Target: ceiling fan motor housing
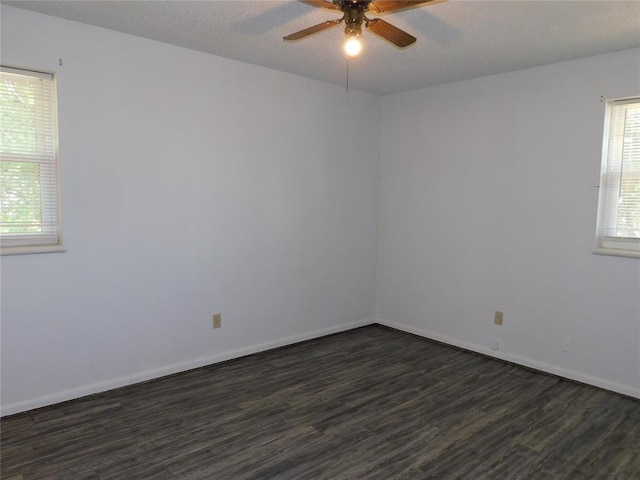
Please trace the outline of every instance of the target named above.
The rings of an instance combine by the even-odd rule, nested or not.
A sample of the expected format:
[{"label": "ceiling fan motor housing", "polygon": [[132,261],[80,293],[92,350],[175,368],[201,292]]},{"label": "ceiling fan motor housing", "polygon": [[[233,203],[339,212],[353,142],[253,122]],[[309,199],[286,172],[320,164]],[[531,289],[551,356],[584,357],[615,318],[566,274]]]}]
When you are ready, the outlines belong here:
[{"label": "ceiling fan motor housing", "polygon": [[364,15],[364,9],[360,5],[354,4],[354,6],[350,6],[344,10],[345,34],[349,36],[358,36],[362,34],[362,24],[365,18]]}]

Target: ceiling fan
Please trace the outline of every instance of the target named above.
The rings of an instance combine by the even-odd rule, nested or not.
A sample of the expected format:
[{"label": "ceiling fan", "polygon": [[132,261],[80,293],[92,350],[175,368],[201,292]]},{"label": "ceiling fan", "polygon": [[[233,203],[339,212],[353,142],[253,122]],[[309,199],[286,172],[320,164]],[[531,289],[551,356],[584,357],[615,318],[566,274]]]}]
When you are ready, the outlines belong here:
[{"label": "ceiling fan", "polygon": [[416,42],[416,38],[408,33],[379,18],[369,19],[364,13],[380,14],[389,13],[441,0],[398,0],[394,1],[372,0],[335,0],[331,2],[326,0],[301,0],[302,2],[318,8],[342,12],[343,16],[339,19],[329,20],[283,37],[287,41],[299,40],[308,36],[325,30],[338,25],[344,21],[345,25],[345,35],[347,39],[345,43],[345,51],[349,57],[354,57],[360,52],[361,46],[359,38],[362,34],[362,27],[363,23],[367,29],[400,48],[405,48]]}]

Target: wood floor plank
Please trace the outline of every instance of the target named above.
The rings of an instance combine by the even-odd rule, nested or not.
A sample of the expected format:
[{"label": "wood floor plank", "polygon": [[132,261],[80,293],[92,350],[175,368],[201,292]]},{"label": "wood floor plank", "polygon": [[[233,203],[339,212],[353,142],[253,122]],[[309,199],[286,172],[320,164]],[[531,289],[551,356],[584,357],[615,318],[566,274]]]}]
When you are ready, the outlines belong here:
[{"label": "wood floor plank", "polygon": [[266,480],[456,480],[537,480],[541,479],[610,480],[640,480],[640,401],[600,390],[374,325],[95,395],[1,419],[0,476],[3,480]]}]

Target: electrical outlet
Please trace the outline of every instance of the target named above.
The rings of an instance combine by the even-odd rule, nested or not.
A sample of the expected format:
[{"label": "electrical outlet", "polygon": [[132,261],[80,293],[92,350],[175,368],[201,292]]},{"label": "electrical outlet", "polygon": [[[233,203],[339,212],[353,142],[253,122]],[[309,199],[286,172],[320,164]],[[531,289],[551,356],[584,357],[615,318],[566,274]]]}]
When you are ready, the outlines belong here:
[{"label": "electrical outlet", "polygon": [[569,336],[565,336],[562,340],[562,351],[569,353],[571,353],[572,349],[572,343],[573,339]]},{"label": "electrical outlet", "polygon": [[503,324],[503,312],[499,311],[495,311],[494,322],[495,325],[499,325],[502,326]]},{"label": "electrical outlet", "polygon": [[220,313],[217,313],[213,315],[213,327],[214,329],[219,328],[221,328],[222,324],[220,323],[222,322]]}]

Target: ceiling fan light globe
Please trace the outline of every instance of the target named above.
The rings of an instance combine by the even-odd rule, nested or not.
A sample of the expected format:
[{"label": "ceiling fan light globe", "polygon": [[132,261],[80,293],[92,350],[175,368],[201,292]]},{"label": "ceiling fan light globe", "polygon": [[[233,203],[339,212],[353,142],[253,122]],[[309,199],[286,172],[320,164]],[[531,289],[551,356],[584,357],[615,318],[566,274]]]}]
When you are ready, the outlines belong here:
[{"label": "ceiling fan light globe", "polygon": [[346,54],[349,58],[353,58],[357,56],[360,52],[362,48],[361,42],[359,38],[355,36],[350,36],[347,40],[344,45],[344,49]]}]

